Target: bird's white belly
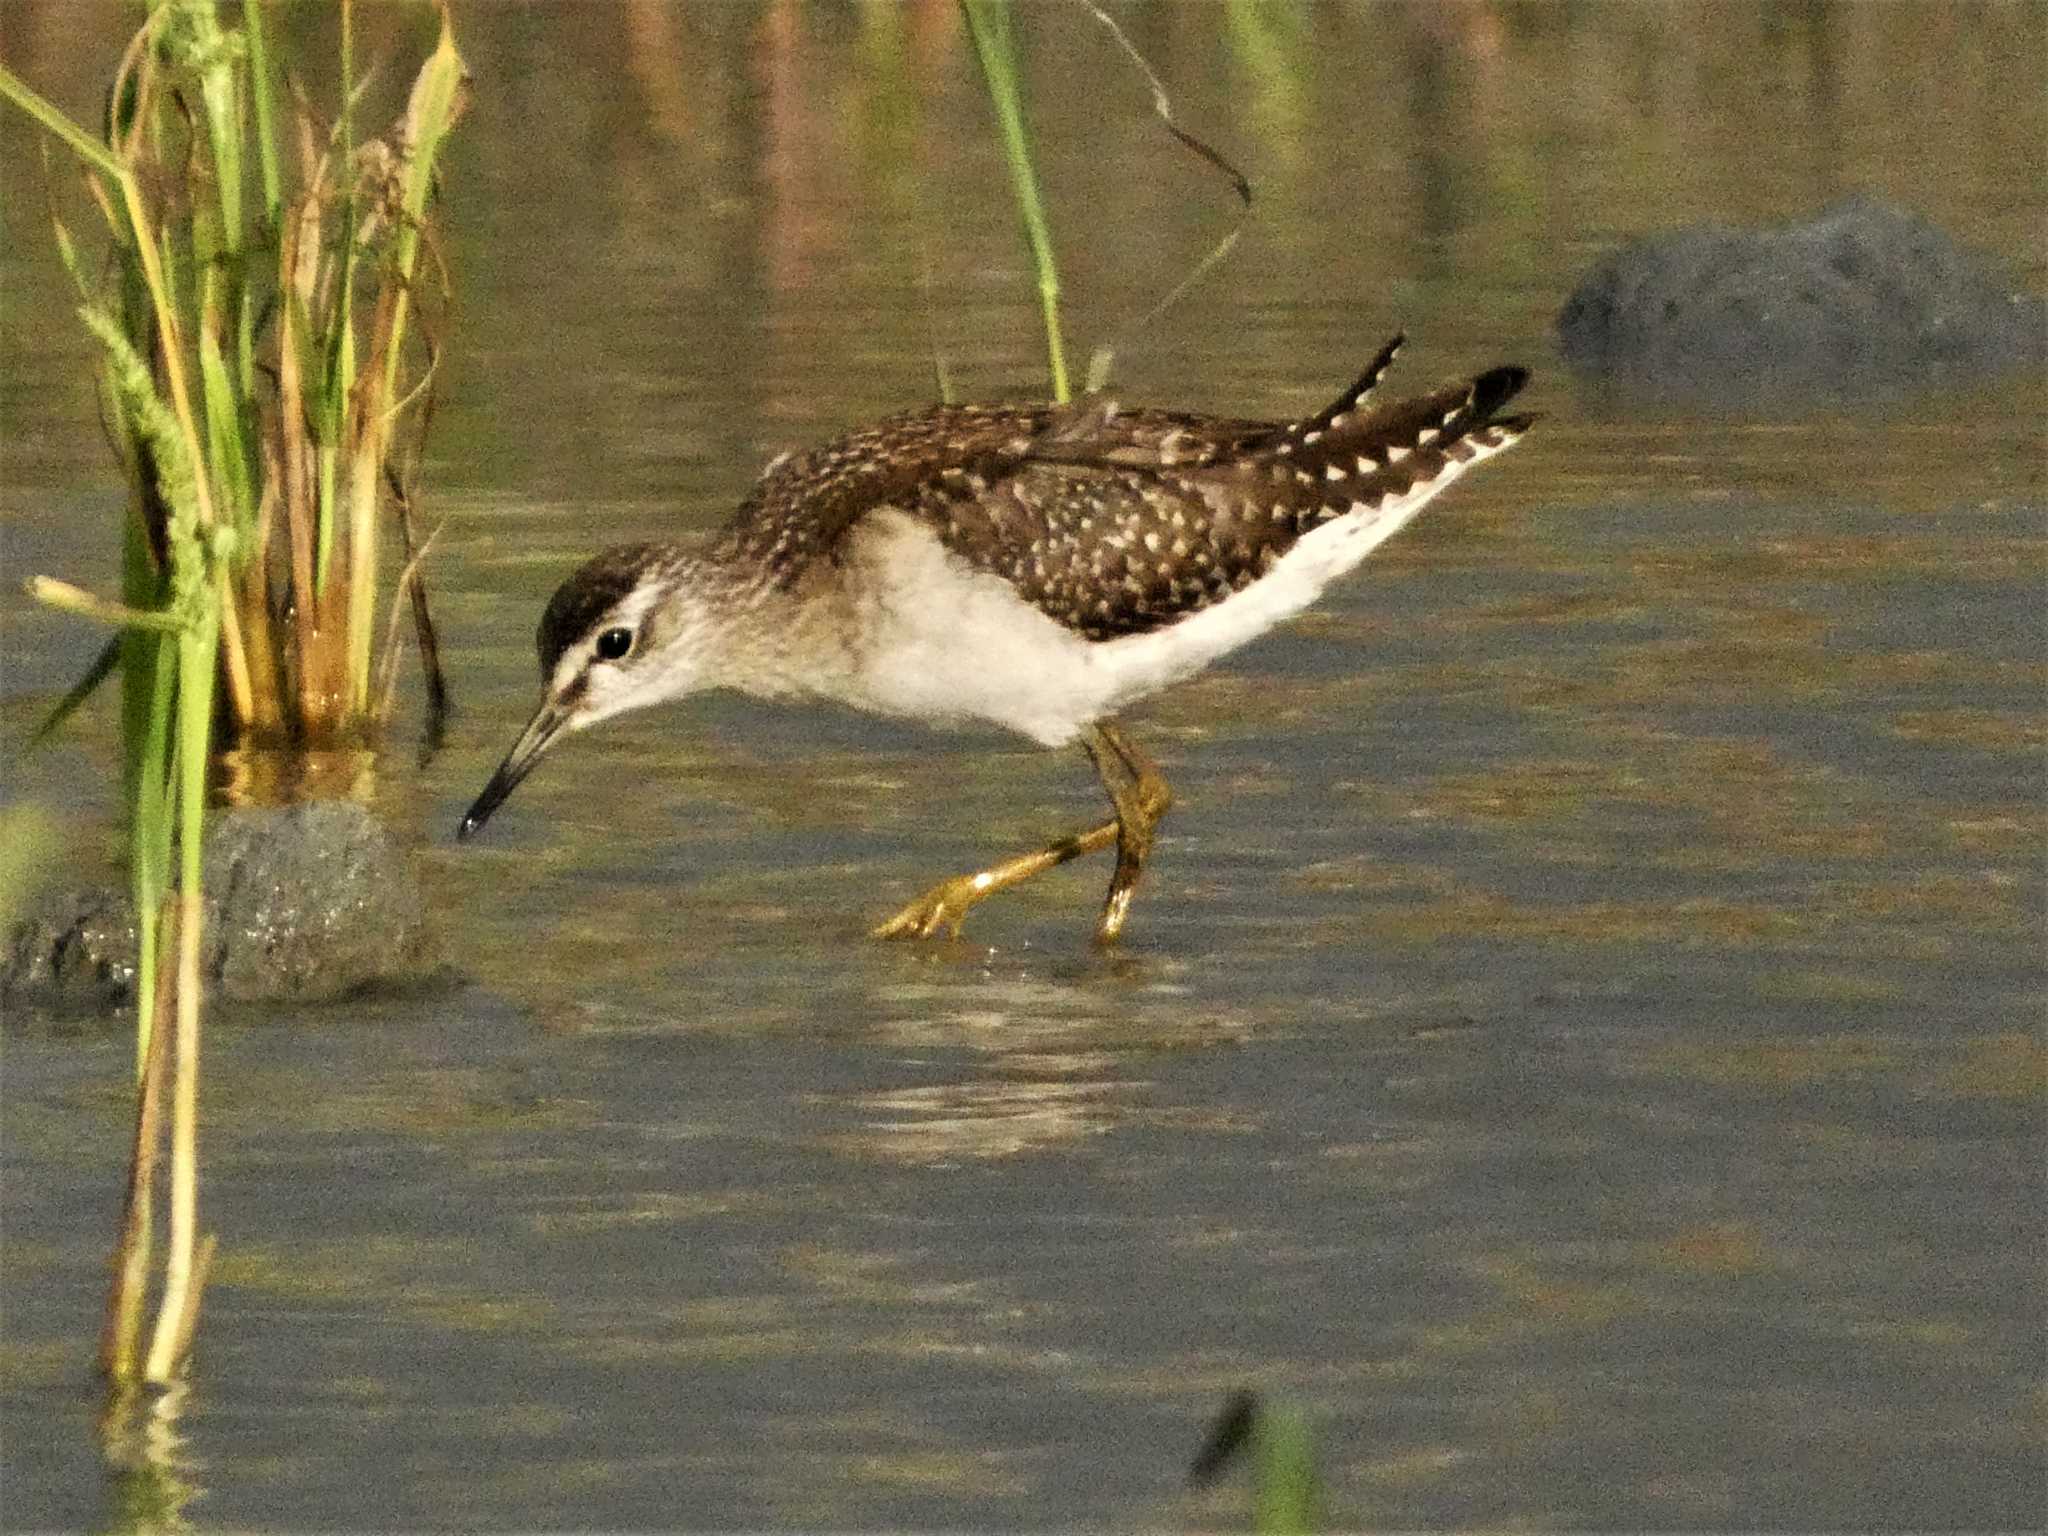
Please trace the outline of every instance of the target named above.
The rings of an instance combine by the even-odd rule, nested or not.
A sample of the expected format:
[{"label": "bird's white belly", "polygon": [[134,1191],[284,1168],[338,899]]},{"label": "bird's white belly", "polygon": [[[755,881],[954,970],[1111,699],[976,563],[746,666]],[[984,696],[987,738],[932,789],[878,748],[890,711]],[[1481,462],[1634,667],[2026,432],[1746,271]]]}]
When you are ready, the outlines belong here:
[{"label": "bird's white belly", "polygon": [[851,541],[843,579],[852,609],[852,667],[836,693],[854,706],[945,724],[979,719],[1012,729],[1046,745],[1062,745],[1112,708],[1113,681],[1092,658],[1095,646],[1019,597],[1006,581],[976,570],[950,553],[934,533],[911,518],[887,511],[866,517]]},{"label": "bird's white belly", "polygon": [[935,722],[988,721],[1050,746],[1069,742],[1088,724],[1190,675],[1310,605],[1333,578],[1347,572],[1415,514],[1427,494],[1339,518],[1311,532],[1248,588],[1162,629],[1106,641],[1090,641],[1022,599],[1008,583],[957,559],[925,525],[892,510],[869,515],[850,542],[842,589],[851,605],[850,668],[826,691],[857,707]]}]

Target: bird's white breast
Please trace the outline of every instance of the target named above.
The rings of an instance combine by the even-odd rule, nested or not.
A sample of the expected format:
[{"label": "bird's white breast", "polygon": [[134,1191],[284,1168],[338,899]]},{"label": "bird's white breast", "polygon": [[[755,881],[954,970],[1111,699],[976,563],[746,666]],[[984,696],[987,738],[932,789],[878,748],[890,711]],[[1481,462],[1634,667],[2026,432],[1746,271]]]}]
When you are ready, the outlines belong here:
[{"label": "bird's white breast", "polygon": [[1089,653],[1097,647],[1020,597],[1005,580],[976,569],[950,552],[926,524],[886,509],[869,515],[851,535],[841,576],[850,622],[851,668],[837,691],[843,701],[862,708],[941,723],[981,720],[1007,727],[1047,745],[1063,744],[1105,711],[1108,685]]}]

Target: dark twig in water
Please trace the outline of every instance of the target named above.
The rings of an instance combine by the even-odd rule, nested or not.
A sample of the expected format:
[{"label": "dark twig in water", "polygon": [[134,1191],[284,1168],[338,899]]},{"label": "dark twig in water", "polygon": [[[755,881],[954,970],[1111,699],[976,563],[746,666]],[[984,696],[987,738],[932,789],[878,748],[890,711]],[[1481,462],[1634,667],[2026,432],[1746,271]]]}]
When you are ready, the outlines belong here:
[{"label": "dark twig in water", "polygon": [[77,680],[32,732],[25,745],[29,751],[44,745],[62,725],[84,702],[120,662],[124,637],[117,633],[107,641],[83,675]]},{"label": "dark twig in water", "polygon": [[1248,1389],[1240,1389],[1231,1396],[1214,1422],[1204,1443],[1189,1469],[1189,1482],[1197,1487],[1214,1481],[1249,1443],[1257,1420],[1259,1401],[1256,1393]]},{"label": "dark twig in water", "polygon": [[[404,561],[399,583],[408,596],[427,694],[427,712],[421,758],[422,766],[441,745],[452,705],[439,653],[437,632],[432,615],[424,574],[424,557],[442,531],[439,524],[422,540],[417,539],[413,497],[395,466],[387,466],[387,483],[396,507]],[[395,689],[397,647],[387,642],[385,657],[387,669],[380,712],[388,715]],[[424,410],[431,415],[431,396]]]}]

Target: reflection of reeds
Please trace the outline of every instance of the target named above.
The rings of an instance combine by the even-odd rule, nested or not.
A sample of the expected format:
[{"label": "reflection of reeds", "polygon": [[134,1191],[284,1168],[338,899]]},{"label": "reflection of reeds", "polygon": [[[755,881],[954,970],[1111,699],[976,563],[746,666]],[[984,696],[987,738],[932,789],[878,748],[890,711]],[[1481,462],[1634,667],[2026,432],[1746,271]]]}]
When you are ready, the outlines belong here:
[{"label": "reflection of reeds", "polygon": [[[408,564],[400,576],[429,647],[407,488],[425,420],[433,357],[415,379],[404,366],[424,214],[439,148],[461,111],[466,77],[446,20],[394,129],[356,147],[351,129],[351,4],[341,3],[344,100],[337,134],[325,133],[302,98],[296,108],[299,178],[290,190],[279,151],[273,68],[260,3],[241,7],[242,27],[224,25],[215,0],[153,4],[122,59],[109,95],[104,140],[93,137],[0,65],[0,91],[75,153],[108,232],[110,280],[100,281],[54,211],[54,240],[81,297],[80,316],[101,347],[101,405],[130,484],[120,602],[40,578],[29,589],[50,604],[118,624],[124,700],[124,783],[132,812],[131,874],[140,928],[137,998],[139,1118],[151,1155],[138,1154],[104,1355],[112,1375],[134,1377],[143,1287],[127,1272],[146,1265],[157,1092],[160,930],[177,932],[171,1084],[169,1248],[156,1330],[141,1373],[162,1382],[176,1370],[191,1340],[208,1250],[198,1242],[196,1125],[200,1021],[201,849],[206,778],[217,715],[237,737],[317,742],[363,733],[389,705],[371,690],[382,497],[393,486]],[[108,668],[99,664],[59,709],[71,709]],[[178,862],[174,924],[169,898],[174,835]]]},{"label": "reflection of reeds", "polygon": [[183,1381],[168,1383],[163,1391],[141,1391],[132,1386],[117,1387],[110,1395],[99,1420],[100,1441],[111,1478],[107,1489],[109,1529],[122,1532],[171,1532],[189,1529],[186,1508],[205,1491],[194,1481],[199,1469],[181,1424],[189,1388]]}]

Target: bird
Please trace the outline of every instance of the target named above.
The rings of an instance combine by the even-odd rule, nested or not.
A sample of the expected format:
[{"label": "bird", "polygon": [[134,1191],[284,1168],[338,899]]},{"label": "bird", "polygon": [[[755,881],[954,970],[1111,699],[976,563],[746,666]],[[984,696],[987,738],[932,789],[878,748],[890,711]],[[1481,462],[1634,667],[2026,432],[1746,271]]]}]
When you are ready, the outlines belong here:
[{"label": "bird", "polygon": [[1126,707],[1192,675],[1308,606],[1467,470],[1516,443],[1536,418],[1501,413],[1529,376],[1508,364],[1412,397],[1382,402],[1377,391],[1405,340],[1397,334],[1353,383],[1316,415],[1293,420],[1240,419],[1120,405],[1102,394],[1063,403],[946,404],[896,416],[769,464],[723,529],[701,543],[634,543],[603,550],[566,579],[547,604],[536,633],[543,694],[535,712],[458,826],[458,841],[473,838],[518,785],[563,738],[627,711],[719,688],[768,699],[817,699],[942,726],[991,723],[1051,749],[1080,743],[1111,805],[1109,819],[992,866],[938,883],[871,931],[880,938],[957,937],[967,912],[987,897],[1070,860],[1114,845],[1116,858],[1094,937],[1117,941],[1173,793],[1159,767],[1117,720]]}]

